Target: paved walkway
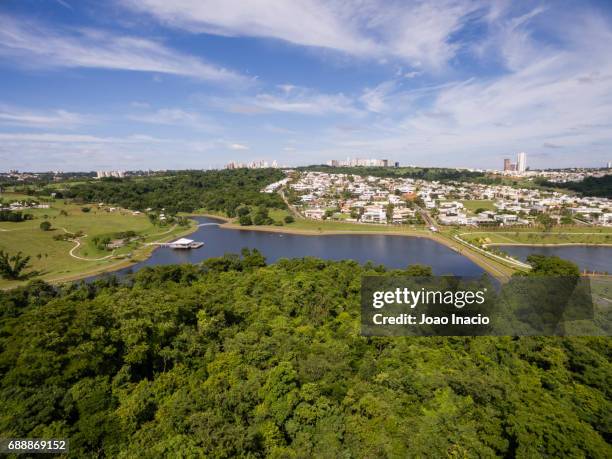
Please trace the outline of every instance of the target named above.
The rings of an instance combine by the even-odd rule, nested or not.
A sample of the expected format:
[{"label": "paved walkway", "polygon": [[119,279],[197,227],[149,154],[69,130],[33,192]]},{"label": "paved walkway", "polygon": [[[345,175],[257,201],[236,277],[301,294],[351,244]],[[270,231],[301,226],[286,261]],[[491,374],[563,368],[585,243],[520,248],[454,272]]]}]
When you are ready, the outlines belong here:
[{"label": "paved walkway", "polygon": [[[83,261],[102,261],[114,257],[114,250],[110,255],[103,257],[94,259],[90,258],[86,258],[73,254],[81,245],[81,239],[87,237],[86,233],[84,235],[73,240],[77,244],[69,251],[69,255],[74,258]],[[71,233],[64,228],[60,228],[66,233]]]},{"label": "paved walkway", "polygon": [[294,217],[299,218],[305,218],[296,208],[289,203],[285,195],[284,191],[285,190],[281,187],[278,192],[287,206],[290,212],[291,213],[292,213]]},{"label": "paved walkway", "polygon": [[455,235],[454,239],[461,243],[482,254],[486,256],[491,257],[498,260],[503,263],[508,263],[516,267],[527,269],[531,269],[531,266],[527,264],[510,257],[502,257],[500,256],[480,248],[462,239],[459,235]]}]

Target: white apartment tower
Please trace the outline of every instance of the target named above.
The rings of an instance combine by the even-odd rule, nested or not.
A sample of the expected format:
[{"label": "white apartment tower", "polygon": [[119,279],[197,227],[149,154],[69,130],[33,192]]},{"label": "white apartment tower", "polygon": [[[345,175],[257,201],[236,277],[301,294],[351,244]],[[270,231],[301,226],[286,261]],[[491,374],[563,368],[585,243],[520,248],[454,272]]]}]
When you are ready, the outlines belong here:
[{"label": "white apartment tower", "polygon": [[518,173],[524,173],[526,170],[526,153],[524,152],[520,152],[517,156],[517,166],[516,168]]}]

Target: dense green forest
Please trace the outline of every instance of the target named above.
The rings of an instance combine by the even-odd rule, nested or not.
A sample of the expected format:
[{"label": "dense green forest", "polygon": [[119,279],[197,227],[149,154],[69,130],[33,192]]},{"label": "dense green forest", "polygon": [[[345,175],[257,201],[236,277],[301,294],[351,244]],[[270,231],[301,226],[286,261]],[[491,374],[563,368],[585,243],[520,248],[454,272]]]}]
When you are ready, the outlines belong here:
[{"label": "dense green forest", "polygon": [[[336,262],[313,259],[282,260],[268,267],[260,253],[245,251],[241,255],[208,260],[202,264],[146,268],[121,285],[113,280],[55,288],[41,282],[0,294],[0,437],[69,438],[72,457],[377,457],[611,457],[610,338],[467,338],[365,338],[359,334],[360,276],[385,272],[385,268],[348,261]],[[395,272],[422,275],[426,268]]]},{"label": "dense green forest", "polygon": [[485,174],[480,172],[449,168],[420,167],[334,167],[321,165],[298,168],[300,170],[342,174],[365,175],[369,175],[379,177],[390,177],[420,179],[430,181],[475,181],[480,178],[484,178]]},{"label": "dense green forest", "polygon": [[108,178],[70,186],[67,190],[62,190],[63,197],[76,199],[85,203],[102,202],[142,211],[148,208],[157,210],[166,209],[168,213],[185,212],[192,212],[197,209],[222,212],[231,217],[236,216],[236,209],[242,205],[246,205],[265,209],[286,207],[281,197],[274,193],[269,194],[259,192],[267,185],[284,178],[283,172],[276,169],[238,169],[234,170],[180,172],[166,177],[136,178]]},{"label": "dense green forest", "polygon": [[612,175],[606,175],[602,177],[588,177],[580,182],[573,182],[561,183],[545,182],[541,185],[557,188],[564,188],[575,191],[587,196],[612,198]]}]

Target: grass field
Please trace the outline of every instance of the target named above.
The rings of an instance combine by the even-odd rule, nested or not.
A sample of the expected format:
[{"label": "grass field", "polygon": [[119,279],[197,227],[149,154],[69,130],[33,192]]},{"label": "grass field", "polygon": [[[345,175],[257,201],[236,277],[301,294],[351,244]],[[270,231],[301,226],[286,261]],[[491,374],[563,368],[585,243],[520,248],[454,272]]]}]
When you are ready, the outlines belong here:
[{"label": "grass field", "polygon": [[493,210],[495,209],[494,205],[494,201],[488,200],[467,200],[465,201],[459,201],[464,205],[465,209],[469,211],[473,215],[477,209]]},{"label": "grass field", "polygon": [[269,215],[275,222],[279,222],[279,221],[284,223],[284,218],[289,215],[290,215],[289,211],[284,209],[272,209],[269,211]]},{"label": "grass field", "polygon": [[565,230],[560,229],[555,231],[545,232],[535,230],[497,231],[477,231],[462,233],[460,232],[462,238],[469,242],[478,242],[486,244],[612,244],[612,228],[598,227],[584,227],[580,228],[572,228]]},{"label": "grass field", "polygon": [[382,232],[406,232],[423,231],[426,229],[422,226],[396,225],[362,224],[338,221],[324,220],[297,219],[294,223],[284,225],[288,229],[320,232],[331,231],[349,231]]},{"label": "grass field", "polygon": [[[191,231],[189,228],[170,227],[166,228],[153,226],[145,215],[134,215],[128,210],[118,210],[112,213],[92,206],[89,213],[82,212],[81,207],[58,200],[52,203],[51,209],[31,209],[26,212],[35,215],[33,220],[18,223],[0,222],[0,250],[13,254],[20,251],[32,258],[30,272],[35,271],[39,274],[32,277],[52,281],[71,279],[94,272],[114,269],[132,259],[137,260],[145,257],[153,248],[143,246],[143,242],[151,242],[159,240],[168,240]],[[144,239],[140,242],[133,242],[113,252],[98,250],[92,240],[96,236],[111,236],[117,232],[133,231]],[[72,254],[87,260],[77,259],[69,254],[76,245],[75,241],[57,241],[52,238],[65,230],[72,233],[81,231],[87,236],[80,238],[80,245]],[[0,288],[11,287],[25,282],[0,279]],[[49,231],[42,231],[39,224],[45,220],[51,223],[53,229]],[[17,200],[24,197],[17,195],[4,193],[1,197],[12,200]],[[68,214],[63,216],[62,211]]]}]

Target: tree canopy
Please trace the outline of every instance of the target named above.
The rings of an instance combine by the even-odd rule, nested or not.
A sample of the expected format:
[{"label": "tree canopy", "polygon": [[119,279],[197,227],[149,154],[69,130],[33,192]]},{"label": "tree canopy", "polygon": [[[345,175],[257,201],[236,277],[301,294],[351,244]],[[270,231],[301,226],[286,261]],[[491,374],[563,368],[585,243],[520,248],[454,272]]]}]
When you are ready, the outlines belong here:
[{"label": "tree canopy", "polygon": [[612,175],[608,174],[601,177],[587,177],[583,180],[579,182],[567,182],[563,183],[549,182],[544,182],[542,185],[557,188],[561,187],[575,191],[587,196],[591,196],[612,198]]},{"label": "tree canopy", "polygon": [[369,175],[379,177],[390,177],[420,179],[430,181],[473,181],[486,177],[483,172],[456,169],[452,168],[426,167],[350,167],[346,166],[342,167],[335,167],[320,165],[297,168],[301,170],[317,171],[331,173],[359,175]]},{"label": "tree canopy", "polygon": [[[359,335],[359,300],[361,275],[385,273],[384,267],[313,259],[282,260],[268,267],[259,252],[246,250],[241,254],[208,260],[202,264],[145,268],[126,281],[107,280],[55,288],[39,281],[0,295],[0,434],[4,437],[70,437],[71,454],[76,457],[423,457],[610,457],[610,338],[469,338],[367,338]],[[411,275],[428,275],[426,266],[393,272]]]},{"label": "tree canopy", "polygon": [[236,216],[236,209],[243,205],[257,206],[263,208],[287,208],[281,197],[275,193],[260,193],[266,185],[284,178],[283,172],[277,169],[237,169],[235,170],[191,171],[176,173],[164,177],[110,178],[72,185],[63,192],[64,197],[78,200],[84,203],[95,203],[102,202],[140,211],[150,208],[157,210],[163,209],[172,214],[179,212],[192,212],[198,209],[222,212],[231,217]]}]

